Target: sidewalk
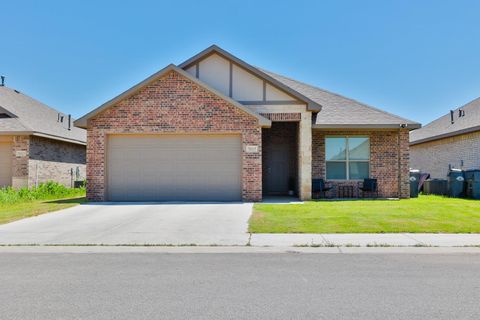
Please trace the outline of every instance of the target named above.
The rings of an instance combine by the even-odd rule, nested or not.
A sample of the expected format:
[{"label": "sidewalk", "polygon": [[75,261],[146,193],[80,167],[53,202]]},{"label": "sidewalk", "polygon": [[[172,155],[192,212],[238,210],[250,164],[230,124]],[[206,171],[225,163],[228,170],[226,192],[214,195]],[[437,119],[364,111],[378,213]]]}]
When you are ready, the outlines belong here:
[{"label": "sidewalk", "polygon": [[300,247],[304,246],[321,247],[341,246],[342,247],[359,247],[406,246],[427,246],[450,247],[475,246],[480,246],[480,234],[441,234],[419,233],[374,233],[372,234],[363,233],[359,234],[252,234],[250,240],[250,246],[257,246],[288,247]]}]

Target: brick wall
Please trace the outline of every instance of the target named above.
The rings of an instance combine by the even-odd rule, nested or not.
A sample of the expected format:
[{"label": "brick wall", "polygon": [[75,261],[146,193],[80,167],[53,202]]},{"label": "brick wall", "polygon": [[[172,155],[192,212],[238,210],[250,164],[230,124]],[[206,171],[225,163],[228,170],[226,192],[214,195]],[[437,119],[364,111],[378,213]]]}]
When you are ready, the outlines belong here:
[{"label": "brick wall", "polygon": [[[312,172],[313,178],[325,178],[325,136],[332,135],[361,135],[370,137],[370,177],[378,179],[379,193],[379,197],[394,197],[409,198],[409,163],[408,130],[382,131],[333,131],[313,130],[312,144]],[[359,181],[330,181],[338,187],[340,185],[357,185]],[[399,171],[401,176],[399,183]]]},{"label": "brick wall", "polygon": [[108,109],[88,121],[87,156],[87,196],[90,201],[105,201],[105,159],[106,153],[105,143],[108,134],[137,133],[241,133],[243,148],[247,145],[255,145],[259,147],[259,153],[248,153],[242,152],[243,162],[242,174],[243,178],[242,196],[244,201],[261,201],[262,184],[261,177],[261,129],[256,118],[240,110],[233,105],[173,71],[167,74],[157,81],[149,85],[131,97]]},{"label": "brick wall", "polygon": [[423,172],[430,173],[433,178],[439,178],[446,179],[450,164],[453,168],[468,169],[475,168],[480,170],[480,131],[470,133],[414,145],[410,146],[411,154],[411,159],[410,164],[413,169],[419,169]]},{"label": "brick wall", "polygon": [[44,138],[42,137],[30,136],[29,186],[34,186],[37,184],[49,181],[54,181],[69,187],[73,187],[72,181],[76,179],[76,175],[77,167],[80,175],[79,180],[85,179],[86,175],[86,147],[82,145]]}]

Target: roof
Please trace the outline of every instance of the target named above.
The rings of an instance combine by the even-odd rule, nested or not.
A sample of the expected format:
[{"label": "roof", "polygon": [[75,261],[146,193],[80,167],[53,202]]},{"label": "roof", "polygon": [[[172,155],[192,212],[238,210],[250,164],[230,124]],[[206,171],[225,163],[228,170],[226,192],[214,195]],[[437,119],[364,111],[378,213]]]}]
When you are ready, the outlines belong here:
[{"label": "roof", "polygon": [[218,54],[238,65],[307,104],[307,109],[315,113],[313,128],[355,128],[387,129],[404,127],[411,130],[422,127],[419,123],[395,115],[354,100],[304,83],[251,65],[236,57],[215,45],[213,45],[177,66],[172,64],[163,69],[87,114],[75,122],[75,125],[83,128],[87,128],[87,120],[107,108],[132,95],[145,86],[156,80],[168,71],[173,70],[179,73],[233,104],[244,111],[258,117],[262,126],[270,126],[271,122],[257,113],[226,96],[183,70],[194,64],[198,61],[214,53]]},{"label": "roof", "polygon": [[317,102],[313,100],[309,97],[296,90],[292,89],[290,86],[286,85],[262,70],[249,64],[226,51],[215,45],[213,45],[180,64],[178,67],[184,69],[188,68],[189,66],[202,59],[214,53],[216,53],[222,56],[247,70],[268,82],[273,85],[281,89],[291,95],[306,103],[307,105],[307,109],[313,111],[321,111],[322,105]]},{"label": "roof", "polygon": [[81,144],[86,144],[86,131],[82,129],[74,127],[72,122],[71,130],[68,130],[67,117],[64,113],[64,123],[58,122],[58,116],[60,112],[22,93],[18,91],[4,86],[0,86],[0,113],[7,113],[11,118],[0,118],[0,134],[29,134],[47,137],[52,139],[66,141]]},{"label": "roof", "polygon": [[[410,134],[410,144],[412,145],[426,142],[476,131],[480,131],[480,98],[478,98],[454,110],[453,111],[453,122],[452,124],[450,112],[443,116],[431,122],[420,129],[412,131]],[[460,117],[459,114],[459,110],[464,110],[464,116]]]},{"label": "roof", "polygon": [[313,128],[398,128],[403,125],[410,129],[420,128],[420,124],[411,120],[403,118],[352,99],[319,88],[263,69],[262,71],[278,81],[316,102],[322,106],[322,110],[318,112],[314,121]]},{"label": "roof", "polygon": [[108,108],[133,95],[146,86],[157,80],[169,72],[174,71],[178,73],[207,90],[232,104],[242,111],[255,117],[258,119],[261,126],[268,127],[271,125],[271,121],[227,96],[220,92],[212,88],[203,82],[173,64],[171,64],[166,67],[129,89],[90,112],[74,122],[75,126],[83,128],[87,128],[87,120],[93,117]]}]

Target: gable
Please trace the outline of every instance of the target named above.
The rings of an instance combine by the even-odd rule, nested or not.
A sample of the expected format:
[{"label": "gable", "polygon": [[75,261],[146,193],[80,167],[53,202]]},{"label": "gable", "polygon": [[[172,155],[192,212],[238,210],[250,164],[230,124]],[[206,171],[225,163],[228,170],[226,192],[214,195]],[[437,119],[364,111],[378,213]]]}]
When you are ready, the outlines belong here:
[{"label": "gable", "polygon": [[229,97],[243,104],[255,104],[259,103],[268,104],[276,104],[280,103],[287,104],[297,104],[304,103],[297,98],[283,90],[274,84],[253,73],[231,59],[214,52],[203,57],[183,67],[189,74],[199,79]]},{"label": "gable", "polygon": [[183,132],[189,131],[202,132],[212,132],[237,131],[242,127],[259,127],[259,119],[251,112],[246,112],[220,96],[179,73],[172,70],[129,96],[90,118],[89,128],[101,128],[111,130],[123,129],[129,132],[134,131],[140,127],[142,131]]},{"label": "gable", "polygon": [[[189,73],[171,64],[133,87],[95,109],[81,118],[75,121],[75,125],[83,128],[87,128],[88,120],[93,118],[110,108],[116,106],[124,101],[133,97],[138,96],[139,92],[143,91],[158,80],[170,73],[174,73],[183,78],[191,83],[192,82],[200,88],[209,92],[209,93],[226,102],[234,108],[245,114],[252,116],[257,119],[259,125],[268,127],[271,125],[271,121],[263,117],[259,114],[251,110],[225,95],[221,92],[211,87],[193,76]],[[151,99],[143,99],[140,104],[148,107],[149,104],[156,103]],[[176,97],[170,95],[174,101],[179,100],[188,95],[183,94]]]}]

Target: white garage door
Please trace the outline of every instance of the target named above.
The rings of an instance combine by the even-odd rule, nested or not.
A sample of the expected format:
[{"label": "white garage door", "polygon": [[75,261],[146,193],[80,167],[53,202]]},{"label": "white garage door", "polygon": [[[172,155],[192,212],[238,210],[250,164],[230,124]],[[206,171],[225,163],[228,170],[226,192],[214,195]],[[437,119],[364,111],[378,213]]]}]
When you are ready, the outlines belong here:
[{"label": "white garage door", "polygon": [[241,200],[242,183],[241,178],[241,141],[240,136],[234,135],[113,135],[108,138],[107,171],[107,198],[112,201],[236,201]]},{"label": "white garage door", "polygon": [[0,142],[0,187],[10,186],[12,178],[12,147],[11,143]]}]

